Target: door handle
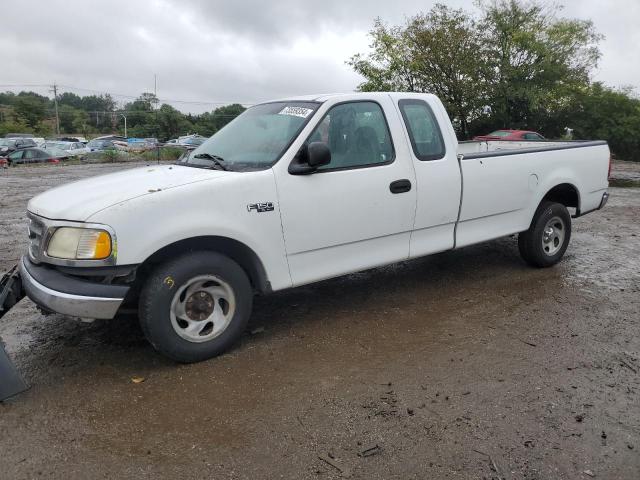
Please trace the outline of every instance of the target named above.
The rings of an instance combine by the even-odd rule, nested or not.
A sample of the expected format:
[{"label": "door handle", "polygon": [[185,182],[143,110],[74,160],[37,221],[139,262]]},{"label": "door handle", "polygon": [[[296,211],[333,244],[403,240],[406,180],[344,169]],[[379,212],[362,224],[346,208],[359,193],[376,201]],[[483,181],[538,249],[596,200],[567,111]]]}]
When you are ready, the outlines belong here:
[{"label": "door handle", "polygon": [[389,188],[392,194],[396,194],[403,193],[407,192],[411,190],[411,182],[407,179],[401,179],[392,182],[389,186]]}]

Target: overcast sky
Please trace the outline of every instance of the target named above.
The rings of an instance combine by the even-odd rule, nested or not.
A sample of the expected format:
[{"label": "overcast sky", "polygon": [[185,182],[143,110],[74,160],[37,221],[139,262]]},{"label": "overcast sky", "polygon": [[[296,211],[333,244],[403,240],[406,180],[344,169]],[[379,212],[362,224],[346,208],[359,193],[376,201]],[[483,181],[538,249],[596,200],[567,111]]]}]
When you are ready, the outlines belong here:
[{"label": "overcast sky", "polygon": [[[276,0],[121,0],[99,1],[75,0],[3,0],[0,10],[2,25],[0,32],[0,90],[20,90],[5,85],[46,85],[55,82],[64,86],[61,90],[83,94],[109,92],[122,103],[144,91],[153,91],[155,73],[158,77],[158,96],[163,100],[182,100],[186,102],[229,102],[250,103],[280,97],[310,93],[353,91],[361,80],[344,62],[353,54],[368,51],[367,33],[376,15],[393,24],[402,23],[404,18],[429,9],[436,2],[409,0]],[[563,15],[593,20],[598,31],[606,37],[601,45],[602,59],[595,78],[613,86],[633,86],[640,91],[640,0],[565,0]],[[170,103],[184,111],[199,112],[215,108],[214,103]],[[473,8],[473,0],[453,0],[443,2],[454,7]],[[47,87],[34,86],[26,89],[47,93]]]}]

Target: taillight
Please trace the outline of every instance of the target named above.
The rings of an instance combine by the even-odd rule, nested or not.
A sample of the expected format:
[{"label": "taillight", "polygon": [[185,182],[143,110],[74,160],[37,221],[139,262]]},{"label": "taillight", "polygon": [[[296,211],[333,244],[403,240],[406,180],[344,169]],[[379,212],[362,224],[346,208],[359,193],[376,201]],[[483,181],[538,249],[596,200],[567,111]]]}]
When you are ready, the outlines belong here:
[{"label": "taillight", "polygon": [[608,177],[607,175],[608,180],[609,180],[611,176],[612,162],[612,157],[610,154],[609,160],[608,173]]},{"label": "taillight", "polygon": [[55,164],[60,163],[60,160],[57,158],[51,158],[47,161],[50,163],[54,163]]}]

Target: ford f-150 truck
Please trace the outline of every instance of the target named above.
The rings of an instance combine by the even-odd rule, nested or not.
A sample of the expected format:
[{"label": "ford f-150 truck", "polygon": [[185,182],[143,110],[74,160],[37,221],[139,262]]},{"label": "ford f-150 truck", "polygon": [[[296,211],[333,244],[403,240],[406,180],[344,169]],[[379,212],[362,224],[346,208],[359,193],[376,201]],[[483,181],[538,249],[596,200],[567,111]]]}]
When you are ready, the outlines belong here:
[{"label": "ford f-150 truck", "polygon": [[548,268],[562,259],[571,237],[571,219],[602,208],[607,201],[609,150],[605,141],[541,142],[459,142],[443,105],[434,95],[401,93],[358,93],[301,97],[254,105],[176,164],[155,165],[87,179],[52,189],[32,199],[28,204],[29,246],[19,272],[27,295],[44,309],[76,317],[110,319],[124,309],[136,308],[145,336],[158,351],[180,362],[200,361],[223,352],[242,334],[251,313],[254,294],[272,292],[375,267],[517,234],[520,253],[528,265]]}]

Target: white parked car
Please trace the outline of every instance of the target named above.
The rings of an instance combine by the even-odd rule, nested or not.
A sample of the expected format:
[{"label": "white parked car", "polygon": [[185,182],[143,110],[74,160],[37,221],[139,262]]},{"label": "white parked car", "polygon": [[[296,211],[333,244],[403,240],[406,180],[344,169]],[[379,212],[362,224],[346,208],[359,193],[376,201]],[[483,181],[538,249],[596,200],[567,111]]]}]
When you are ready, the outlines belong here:
[{"label": "white parked car", "polygon": [[51,141],[44,142],[43,148],[46,150],[51,148],[60,150],[64,151],[71,156],[83,156],[92,151],[84,143],[80,142]]},{"label": "white parked car", "polygon": [[22,280],[29,298],[46,309],[77,317],[113,318],[124,305],[137,308],[144,333],[155,349],[180,362],[200,361],[225,351],[242,334],[251,312],[254,293],[264,294],[399,261],[462,247],[518,233],[520,252],[527,264],[547,268],[559,262],[568,247],[574,218],[604,207],[607,200],[609,149],[605,141],[569,142],[458,142],[442,103],[434,95],[402,93],[362,93],[312,96],[264,103],[248,109],[183,159],[180,164],[151,166],[84,180],[50,190],[32,199],[28,205],[30,247],[21,264]]}]

